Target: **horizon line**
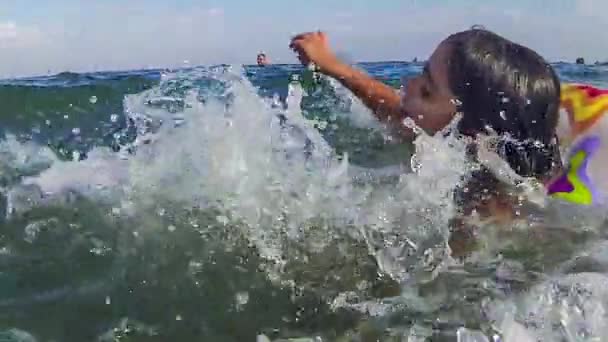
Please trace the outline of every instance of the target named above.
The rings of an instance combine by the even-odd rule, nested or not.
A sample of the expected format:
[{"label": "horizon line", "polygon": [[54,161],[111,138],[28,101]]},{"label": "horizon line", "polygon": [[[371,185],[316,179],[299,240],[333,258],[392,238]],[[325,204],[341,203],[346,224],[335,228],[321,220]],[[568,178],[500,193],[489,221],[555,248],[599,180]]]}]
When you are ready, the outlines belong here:
[{"label": "horizon line", "polygon": [[[254,67],[289,66],[305,67],[299,63],[295,62],[293,63],[272,63],[265,66],[259,66],[255,63],[249,64],[239,63],[229,64],[225,63],[211,64],[202,64],[193,66],[167,67],[157,66],[153,67],[108,69],[91,71],[74,71],[66,70],[58,72],[49,72],[45,74],[37,74],[12,77],[0,77],[0,81],[24,80],[31,79],[38,79],[48,77],[55,77],[64,74],[89,75],[115,73],[164,71],[175,72],[173,71],[185,70],[203,67],[234,66],[249,67]],[[421,59],[416,61],[396,60],[381,60],[359,61],[352,63],[354,65],[388,63],[419,64],[425,63],[427,59]],[[582,65],[584,66],[604,66],[608,65],[608,60],[603,62],[597,61],[592,64],[588,63]],[[576,65],[575,62],[571,62],[562,60],[550,61],[549,64],[558,64],[563,63]]]}]

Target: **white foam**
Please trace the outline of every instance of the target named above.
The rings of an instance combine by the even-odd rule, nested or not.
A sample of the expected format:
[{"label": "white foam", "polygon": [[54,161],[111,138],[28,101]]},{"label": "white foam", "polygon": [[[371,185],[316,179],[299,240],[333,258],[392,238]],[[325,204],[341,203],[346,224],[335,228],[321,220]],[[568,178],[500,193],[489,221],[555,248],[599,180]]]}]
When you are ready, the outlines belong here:
[{"label": "white foam", "polygon": [[[366,170],[352,170],[347,156],[337,156],[311,123],[303,117],[299,105],[304,92],[297,83],[290,86],[286,112],[261,98],[239,69],[229,70],[216,69],[185,72],[164,76],[160,85],[152,90],[124,98],[125,112],[138,131],[138,137],[131,147],[136,155],[113,154],[102,148],[92,150],[86,160],[78,162],[51,161],[53,165],[37,175],[25,178],[22,185],[35,185],[47,196],[68,191],[75,191],[93,197],[115,197],[116,201],[130,203],[140,207],[153,206],[158,197],[192,207],[218,207],[228,213],[227,217],[246,223],[247,235],[268,258],[281,260],[285,239],[303,243],[313,233],[318,236],[314,249],[322,248],[336,237],[346,235],[365,240],[384,271],[400,280],[405,280],[417,268],[436,271],[447,253],[448,220],[453,213],[451,191],[465,171],[464,145],[455,140],[421,135],[416,144],[415,173],[401,176],[397,184],[368,183],[360,177]],[[182,103],[183,111],[175,113],[164,110],[160,103]],[[174,95],[174,89],[192,87],[182,97]],[[287,118],[288,128],[281,125],[277,117],[280,113]],[[200,91],[193,85],[202,80],[206,82],[205,89]]]},{"label": "white foam", "polygon": [[[164,143],[140,146],[136,160],[131,165],[133,188],[135,192],[162,191],[164,196],[202,206],[219,202],[231,217],[248,223],[250,237],[270,257],[279,257],[283,238],[299,240],[312,230],[327,229],[328,243],[334,235],[346,234],[366,239],[385,271],[400,279],[408,272],[395,258],[405,258],[405,253],[412,254],[409,268],[424,254],[430,260],[431,251],[437,249],[435,258],[444,258],[448,233],[447,221],[453,213],[451,191],[466,171],[463,143],[447,138],[422,136],[417,140],[416,173],[402,176],[398,184],[383,186],[354,183],[347,156],[337,156],[300,111],[301,87],[291,85],[288,98],[288,109],[283,114],[313,145],[309,155],[294,148],[303,145],[302,138],[279,125],[276,118],[280,110],[258,97],[250,83],[237,73],[208,74],[204,76],[224,84],[226,91],[200,103],[192,93],[185,98],[186,107],[182,115],[186,123],[178,128],[161,128],[157,133]],[[160,116],[143,105],[142,94],[127,100],[127,112],[152,117]],[[391,237],[398,235],[411,242],[404,246]],[[227,107],[225,98],[231,99]],[[354,174],[362,174],[359,168]]]},{"label": "white foam", "polygon": [[348,109],[348,111],[344,115],[349,121],[357,127],[368,128],[381,129],[382,126],[369,109],[356,97],[346,88],[340,84],[337,80],[329,78],[325,78],[333,88],[335,93]]},{"label": "white foam", "polygon": [[26,177],[21,183],[27,185],[34,184],[40,187],[45,194],[50,195],[58,194],[67,191],[72,190],[85,195],[96,196],[102,193],[117,190],[128,182],[128,162],[119,158],[116,154],[104,148],[96,148],[90,152],[87,159],[83,161],[61,161],[55,160],[52,167],[45,170],[35,177]]},{"label": "white foam", "polygon": [[[302,243],[314,233],[318,238],[314,248],[321,249],[335,237],[346,235],[365,240],[384,271],[404,281],[416,267],[436,270],[447,254],[448,220],[453,213],[451,191],[465,171],[464,145],[455,140],[421,135],[416,142],[415,173],[401,176],[397,184],[383,184],[373,181],[373,173],[360,168],[352,171],[347,156],[337,156],[310,121],[303,117],[300,107],[303,91],[298,84],[290,85],[287,110],[283,109],[260,97],[239,68],[231,69],[201,69],[164,75],[159,86],[140,94],[127,96],[124,101],[124,111],[139,134],[130,148],[134,155],[112,153],[102,147],[90,151],[87,160],[66,162],[52,159],[52,166],[37,175],[25,178],[22,185],[36,185],[46,197],[72,190],[92,197],[114,198],[117,203],[126,203],[130,211],[153,206],[158,198],[192,207],[219,207],[233,220],[244,222],[249,239],[259,248],[263,256],[278,260],[282,258],[285,239]],[[160,103],[180,103],[184,110],[178,112],[165,110]],[[278,114],[287,117],[287,128],[279,123]],[[178,89],[190,88],[182,97],[174,95]],[[20,153],[25,147],[12,146],[10,150]],[[205,81],[204,89],[196,89],[196,82]],[[367,181],[360,177],[365,173],[371,175]]]},{"label": "white foam", "polygon": [[[22,185],[36,185],[43,193],[82,192],[91,197],[113,198],[117,204],[124,204],[132,214],[144,213],[157,205],[159,200],[174,203],[176,207],[220,209],[218,229],[239,229],[260,252],[262,256],[280,263],[290,257],[287,242],[294,243],[311,253],[329,246],[344,236],[364,241],[383,272],[400,281],[417,284],[429,281],[453,262],[450,258],[447,243],[449,232],[448,221],[456,214],[451,192],[473,165],[467,164],[465,156],[466,143],[440,133],[433,137],[421,134],[415,142],[417,152],[412,160],[413,173],[401,174],[400,168],[389,168],[379,172],[351,166],[347,156],[337,155],[322,136],[302,114],[299,107],[303,94],[298,85],[291,85],[286,110],[260,97],[239,69],[196,70],[164,75],[160,86],[140,94],[127,96],[124,101],[124,111],[136,127],[139,136],[130,148],[135,154],[115,154],[103,149],[95,149],[82,162],[63,162],[52,158],[48,151],[41,152],[52,167],[25,179]],[[552,322],[556,300],[549,296],[550,288],[545,283],[520,302],[510,298],[506,303],[536,313],[540,322]],[[570,305],[565,326],[567,330],[584,323],[597,336],[605,336],[605,326],[595,316],[601,314],[601,308],[588,301],[585,307],[592,315],[577,313],[576,306]],[[347,306],[374,313],[389,312],[394,303],[352,302],[335,301],[335,307]],[[597,304],[605,299],[603,277],[585,275],[578,279],[594,292]],[[10,142],[13,155],[35,154],[31,146]],[[493,316],[497,322],[506,322],[508,309],[496,304]],[[179,102],[180,111],[166,111],[159,102]],[[504,331],[523,336],[519,325],[503,325]],[[533,336],[552,336],[547,331],[525,331]],[[426,304],[421,299],[419,303],[407,302],[421,311]],[[378,177],[389,178],[399,174],[397,181],[378,181]],[[175,88],[189,88],[183,95],[175,95]],[[287,117],[287,126],[281,125],[278,114]],[[196,89],[196,84],[204,80],[205,90]],[[481,338],[472,331],[465,336]],[[563,280],[572,283],[574,278]]]}]

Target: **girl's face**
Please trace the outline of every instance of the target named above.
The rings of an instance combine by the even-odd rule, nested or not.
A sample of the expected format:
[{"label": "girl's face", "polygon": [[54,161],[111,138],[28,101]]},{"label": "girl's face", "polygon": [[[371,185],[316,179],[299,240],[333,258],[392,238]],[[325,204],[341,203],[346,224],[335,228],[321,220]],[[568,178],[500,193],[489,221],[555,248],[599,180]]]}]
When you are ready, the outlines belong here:
[{"label": "girl's face", "polygon": [[456,98],[450,87],[449,80],[449,68],[451,49],[449,43],[443,41],[436,49],[426,64],[422,74],[410,80],[406,84],[401,86],[402,92],[402,109],[408,117],[414,120],[417,125],[428,133],[433,134],[447,126],[453,118],[457,110],[457,103]]}]

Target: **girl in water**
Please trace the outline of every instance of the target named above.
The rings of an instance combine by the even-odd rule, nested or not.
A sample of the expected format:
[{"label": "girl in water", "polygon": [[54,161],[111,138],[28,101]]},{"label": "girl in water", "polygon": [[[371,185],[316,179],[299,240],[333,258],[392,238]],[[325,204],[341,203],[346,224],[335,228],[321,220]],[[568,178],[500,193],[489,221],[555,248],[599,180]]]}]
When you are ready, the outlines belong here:
[{"label": "girl in water", "polygon": [[[338,80],[364,102],[380,120],[396,128],[403,137],[412,138],[415,133],[403,124],[404,119],[409,118],[419,127],[432,135],[450,124],[457,112],[462,115],[457,127],[459,133],[474,140],[491,132],[500,139],[494,150],[519,176],[535,178],[544,183],[560,169],[561,163],[556,135],[560,102],[560,83],[552,67],[539,55],[530,49],[483,29],[473,29],[451,35],[440,43],[427,62],[421,75],[408,81],[401,93],[338,60],[330,48],[326,34],[321,32],[301,34],[293,38],[290,46],[297,54],[302,64],[315,63],[321,72]],[[455,194],[464,216],[468,216],[475,209],[482,217],[509,219],[514,217],[514,199],[506,193],[505,189],[490,170],[482,168]],[[471,143],[470,156],[476,158],[477,144]]]}]

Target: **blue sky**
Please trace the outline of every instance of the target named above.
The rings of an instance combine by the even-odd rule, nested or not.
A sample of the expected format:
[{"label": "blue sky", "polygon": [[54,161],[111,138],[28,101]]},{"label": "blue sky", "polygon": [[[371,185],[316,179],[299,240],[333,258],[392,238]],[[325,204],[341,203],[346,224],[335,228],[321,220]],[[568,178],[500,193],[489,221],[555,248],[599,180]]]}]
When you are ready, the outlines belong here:
[{"label": "blue sky", "polygon": [[425,58],[446,35],[479,24],[535,49],[548,58],[571,60],[580,55],[591,61],[608,59],[608,0],[315,0],[299,1],[277,0],[55,0],[3,0],[0,15],[0,78],[32,74],[43,74],[47,72],[118,69],[180,65],[189,60],[190,64],[237,63],[252,63],[258,50],[265,50],[275,62],[295,62],[294,57],[287,47],[290,36],[297,32],[320,29],[327,31],[336,50],[341,55],[357,60],[410,59],[416,56]]}]

